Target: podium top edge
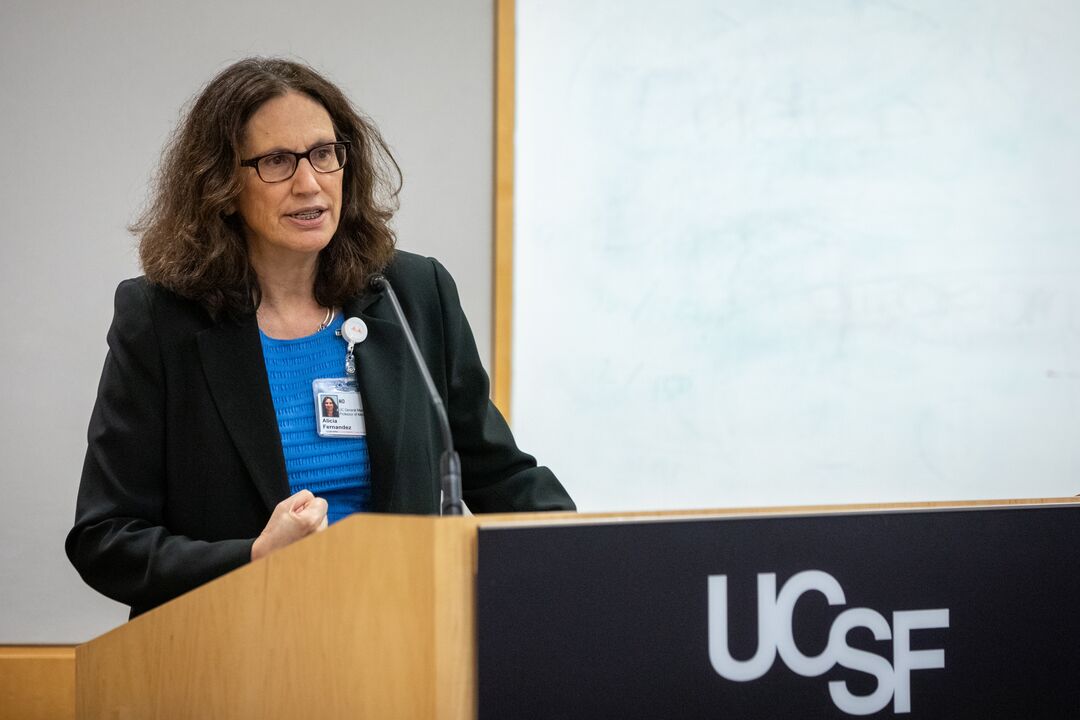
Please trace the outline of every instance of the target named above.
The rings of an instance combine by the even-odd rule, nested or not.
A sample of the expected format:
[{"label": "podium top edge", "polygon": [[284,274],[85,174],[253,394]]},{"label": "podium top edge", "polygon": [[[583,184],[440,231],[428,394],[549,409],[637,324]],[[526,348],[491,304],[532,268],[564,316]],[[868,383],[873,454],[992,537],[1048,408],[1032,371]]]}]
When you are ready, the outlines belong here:
[{"label": "podium top edge", "polygon": [[480,515],[470,518],[480,529],[521,528],[541,526],[607,524],[626,522],[666,522],[720,519],[736,519],[842,515],[853,514],[885,514],[914,512],[969,511],[1000,509],[1044,509],[1056,507],[1080,507],[1080,496],[1074,497],[979,500],[967,501],[938,501],[895,503],[865,503],[811,506],[785,506],[644,511],[581,513],[568,512]]}]

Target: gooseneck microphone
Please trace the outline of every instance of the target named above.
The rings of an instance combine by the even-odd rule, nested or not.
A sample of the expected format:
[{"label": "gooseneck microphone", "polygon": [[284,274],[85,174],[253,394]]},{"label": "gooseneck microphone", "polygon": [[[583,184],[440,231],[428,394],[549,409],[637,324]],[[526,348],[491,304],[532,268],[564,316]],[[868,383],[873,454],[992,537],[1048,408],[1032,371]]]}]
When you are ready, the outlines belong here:
[{"label": "gooseneck microphone", "polygon": [[442,434],[445,449],[440,458],[440,481],[442,494],[441,511],[443,515],[463,515],[460,459],[454,448],[449,422],[445,406],[437,390],[395,293],[387,279],[380,273],[370,278],[369,287],[385,291],[395,314],[405,334],[411,353],[424,381],[435,409]]}]

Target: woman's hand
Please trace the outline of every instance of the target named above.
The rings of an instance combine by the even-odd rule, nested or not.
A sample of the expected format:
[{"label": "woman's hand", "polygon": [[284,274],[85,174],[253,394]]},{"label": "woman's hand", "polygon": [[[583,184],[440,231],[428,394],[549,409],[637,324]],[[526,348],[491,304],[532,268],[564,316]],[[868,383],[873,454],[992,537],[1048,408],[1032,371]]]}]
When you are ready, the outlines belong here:
[{"label": "woman's hand", "polygon": [[307,489],[298,492],[282,501],[276,506],[268,523],[252,546],[251,557],[253,561],[262,557],[277,549],[290,544],[312,533],[326,529],[327,525],[327,503],[324,499],[316,497]]}]

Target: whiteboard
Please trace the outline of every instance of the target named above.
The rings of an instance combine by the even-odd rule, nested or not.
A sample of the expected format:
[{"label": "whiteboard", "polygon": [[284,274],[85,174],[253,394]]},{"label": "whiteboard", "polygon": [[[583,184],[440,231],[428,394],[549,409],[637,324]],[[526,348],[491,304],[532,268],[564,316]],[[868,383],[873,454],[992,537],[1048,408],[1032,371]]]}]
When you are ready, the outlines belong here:
[{"label": "whiteboard", "polygon": [[518,1],[512,418],[519,443],[555,470],[584,510],[1053,496],[1080,493],[1080,58],[1080,4],[1072,0],[869,2]]}]

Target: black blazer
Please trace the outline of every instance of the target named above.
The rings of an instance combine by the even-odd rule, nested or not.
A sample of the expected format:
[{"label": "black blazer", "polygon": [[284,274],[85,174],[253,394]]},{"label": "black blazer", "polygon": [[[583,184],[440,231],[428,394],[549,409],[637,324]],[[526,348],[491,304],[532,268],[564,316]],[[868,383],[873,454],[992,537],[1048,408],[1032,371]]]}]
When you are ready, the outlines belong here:
[{"label": "black blazer", "polygon": [[[290,492],[255,316],[214,322],[202,307],[140,278],[123,282],[117,289],[107,355],[91,420],[74,526],[65,541],[68,557],[86,581],[103,594],[132,606],[132,617],[250,561],[251,545],[264,527],[275,505]],[[399,252],[385,273],[398,295],[449,415],[456,447],[461,457],[464,501],[473,512],[574,509],[573,502],[553,474],[517,448],[506,423],[488,399],[489,386],[451,276],[436,260]],[[374,508],[378,512],[429,514],[438,512],[441,438],[432,408],[388,299],[373,290],[347,302],[344,315],[362,317],[370,331],[366,340],[356,346],[357,375],[365,411]]]}]

